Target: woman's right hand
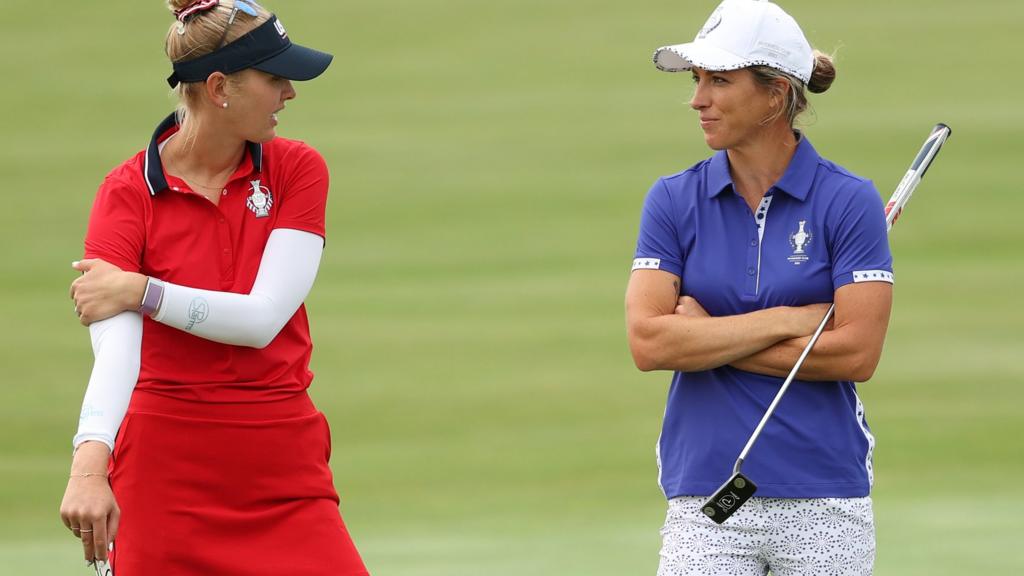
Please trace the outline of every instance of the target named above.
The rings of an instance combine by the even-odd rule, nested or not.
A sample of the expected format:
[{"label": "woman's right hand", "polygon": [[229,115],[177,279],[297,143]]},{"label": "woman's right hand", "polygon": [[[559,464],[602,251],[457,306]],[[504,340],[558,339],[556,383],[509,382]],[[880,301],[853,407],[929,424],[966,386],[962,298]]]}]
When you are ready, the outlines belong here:
[{"label": "woman's right hand", "polygon": [[106,561],[108,557],[109,543],[113,542],[118,528],[120,512],[109,483],[106,464],[109,458],[109,449],[102,442],[88,441],[79,446],[76,451],[68,484],[60,508],[60,514],[63,522],[82,543],[85,560],[91,562],[98,560]]},{"label": "woman's right hand", "polygon": [[106,319],[125,311],[139,309],[148,278],[141,274],[123,271],[118,267],[101,259],[84,259],[72,263],[72,267],[83,274],[72,282],[69,293],[75,304],[75,309],[83,326]]}]

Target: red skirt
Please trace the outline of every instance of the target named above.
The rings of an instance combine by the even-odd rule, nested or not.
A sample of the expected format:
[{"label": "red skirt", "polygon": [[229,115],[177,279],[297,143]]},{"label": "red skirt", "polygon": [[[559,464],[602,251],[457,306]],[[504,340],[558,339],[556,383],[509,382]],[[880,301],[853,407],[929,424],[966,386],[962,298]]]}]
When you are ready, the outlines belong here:
[{"label": "red skirt", "polygon": [[329,460],[331,450],[329,425],[305,393],[281,402],[245,404],[206,404],[176,400],[137,390],[119,432],[110,466],[110,481],[122,514],[111,562],[116,576],[168,576],[255,575],[334,576],[368,574],[340,516]]}]

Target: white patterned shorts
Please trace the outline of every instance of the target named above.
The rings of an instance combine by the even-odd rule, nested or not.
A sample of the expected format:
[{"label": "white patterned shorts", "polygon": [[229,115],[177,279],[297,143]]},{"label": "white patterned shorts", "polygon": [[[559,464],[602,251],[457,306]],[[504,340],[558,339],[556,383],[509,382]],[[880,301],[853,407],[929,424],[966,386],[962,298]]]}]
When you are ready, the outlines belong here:
[{"label": "white patterned shorts", "polygon": [[657,576],[764,576],[770,572],[774,576],[868,576],[872,574],[875,555],[875,535],[871,497],[798,499],[753,497],[722,525],[715,524],[699,510],[704,498],[682,497],[670,500],[665,524],[661,531],[663,539]]}]

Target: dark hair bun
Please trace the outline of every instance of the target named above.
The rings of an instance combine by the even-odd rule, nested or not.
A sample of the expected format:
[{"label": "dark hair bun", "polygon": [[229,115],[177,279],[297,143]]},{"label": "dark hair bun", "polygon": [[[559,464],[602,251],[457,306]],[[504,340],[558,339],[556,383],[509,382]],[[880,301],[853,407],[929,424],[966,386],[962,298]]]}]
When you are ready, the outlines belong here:
[{"label": "dark hair bun", "polygon": [[815,61],[814,67],[811,76],[807,85],[807,89],[813,93],[822,93],[829,89],[836,77],[836,70],[833,62],[832,57],[815,49],[813,53]]}]

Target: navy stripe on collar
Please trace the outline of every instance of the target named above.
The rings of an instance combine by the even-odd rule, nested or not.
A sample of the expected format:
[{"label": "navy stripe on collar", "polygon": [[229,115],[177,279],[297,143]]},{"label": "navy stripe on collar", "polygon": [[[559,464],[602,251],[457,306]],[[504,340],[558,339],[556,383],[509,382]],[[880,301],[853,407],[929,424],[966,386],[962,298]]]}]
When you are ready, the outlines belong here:
[{"label": "navy stripe on collar", "polygon": [[[146,184],[151,195],[155,195],[169,187],[164,172],[160,156],[159,145],[163,136],[177,125],[176,113],[172,113],[158,125],[154,132],[146,151],[145,160],[143,168]],[[246,141],[252,162],[254,171],[262,172],[262,144]]]}]

